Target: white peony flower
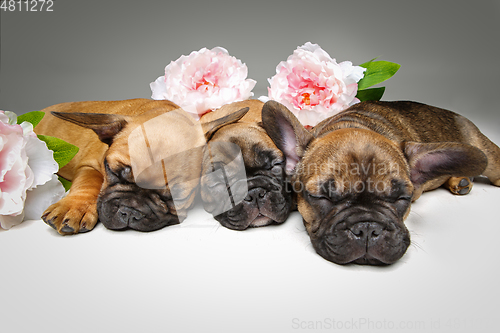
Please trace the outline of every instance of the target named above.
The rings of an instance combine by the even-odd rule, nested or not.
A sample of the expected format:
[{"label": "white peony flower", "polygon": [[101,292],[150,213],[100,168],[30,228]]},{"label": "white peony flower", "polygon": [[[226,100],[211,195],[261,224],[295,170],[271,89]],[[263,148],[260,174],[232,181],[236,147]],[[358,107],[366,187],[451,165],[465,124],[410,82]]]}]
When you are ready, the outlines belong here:
[{"label": "white peony flower", "polygon": [[8,229],[26,219],[39,219],[46,208],[63,197],[66,192],[55,174],[58,170],[58,166],[53,157],[53,152],[47,148],[46,144],[37,138],[30,123],[24,122],[20,125],[16,125],[16,115],[11,112],[0,111],[0,227]]},{"label": "white peony flower", "polygon": [[193,51],[189,56],[182,56],[177,60],[170,63],[165,69],[165,74],[150,84],[153,99],[159,100],[166,99],[175,103],[183,109],[198,118],[205,113],[209,112],[229,103],[245,100],[253,96],[252,90],[257,82],[247,78],[248,71],[246,65],[236,58],[228,54],[227,50],[221,47],[216,47],[210,50],[203,48],[198,51]]},{"label": "white peony flower", "polygon": [[353,66],[351,62],[346,61],[339,64],[326,52],[318,45],[308,42],[302,46],[297,48],[287,60],[280,63],[276,69],[276,75],[269,79],[268,98],[279,102],[286,106],[290,111],[294,113],[304,126],[312,126],[360,101],[356,97],[358,87],[357,83],[363,78],[365,69],[359,66]]}]

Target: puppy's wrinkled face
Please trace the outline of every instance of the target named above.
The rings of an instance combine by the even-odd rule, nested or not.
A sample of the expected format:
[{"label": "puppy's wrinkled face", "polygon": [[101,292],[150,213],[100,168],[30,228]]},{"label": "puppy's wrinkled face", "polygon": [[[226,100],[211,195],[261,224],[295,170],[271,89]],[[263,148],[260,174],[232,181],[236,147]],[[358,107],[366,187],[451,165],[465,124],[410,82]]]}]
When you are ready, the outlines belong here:
[{"label": "puppy's wrinkled face", "polygon": [[116,230],[129,228],[141,231],[153,231],[169,225],[180,223],[187,215],[187,210],[193,202],[201,171],[202,146],[206,143],[201,127],[180,110],[175,110],[153,118],[145,122],[139,119],[139,125],[130,124],[115,137],[109,148],[104,161],[104,183],[98,199],[97,207],[100,221],[108,228]]},{"label": "puppy's wrinkled face", "polygon": [[297,167],[292,186],[298,194],[298,208],[304,218],[304,222],[315,250],[326,259],[339,264],[344,264],[352,262],[359,264],[390,264],[402,257],[410,243],[409,233],[403,222],[409,211],[413,190],[413,186],[408,175],[408,166],[402,153],[385,139],[372,132],[364,130],[338,130],[316,139]]},{"label": "puppy's wrinkled face", "polygon": [[142,231],[154,231],[169,225],[180,223],[185,216],[178,216],[171,193],[168,188],[157,190],[142,188],[136,184],[130,164],[119,162],[108,157],[105,161],[105,182],[97,201],[97,208],[99,216],[99,220],[109,229],[117,230],[128,229],[132,229]]},{"label": "puppy's wrinkled face", "polygon": [[308,131],[284,105],[272,100],[265,103],[262,109],[262,124],[269,136],[286,157],[286,172],[292,176],[291,186],[297,194],[297,205],[316,252],[328,260],[340,264],[353,263],[364,264],[390,264],[402,257],[410,243],[409,233],[403,222],[409,212],[410,202],[416,200],[422,192],[439,186],[451,177],[470,177],[481,174],[489,163],[483,151],[468,144],[457,142],[425,142],[411,141],[395,141],[397,136],[387,136],[375,130],[390,132],[390,121],[379,115],[373,118],[383,121],[379,127],[376,120],[365,124],[354,121],[344,113],[327,119]]},{"label": "puppy's wrinkled face", "polygon": [[292,198],[287,186],[287,179],[284,169],[285,162],[283,153],[278,149],[263,129],[256,124],[244,123],[236,123],[224,127],[217,131],[207,146],[203,159],[201,187],[201,195],[206,210],[210,213],[224,226],[231,229],[239,230],[284,222],[290,213],[292,205]]}]

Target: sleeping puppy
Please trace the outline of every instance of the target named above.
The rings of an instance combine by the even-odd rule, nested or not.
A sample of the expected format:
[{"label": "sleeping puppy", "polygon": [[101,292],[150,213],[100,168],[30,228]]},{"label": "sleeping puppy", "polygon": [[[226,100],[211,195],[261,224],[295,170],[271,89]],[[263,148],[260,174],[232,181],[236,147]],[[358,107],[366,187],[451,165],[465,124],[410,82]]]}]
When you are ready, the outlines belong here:
[{"label": "sleeping puppy", "polygon": [[357,104],[315,126],[311,132],[307,131],[287,108],[273,100],[264,105],[262,112],[263,126],[269,135],[286,156],[286,172],[293,175],[292,186],[297,195],[297,204],[313,246],[317,253],[329,261],[340,264],[354,263],[379,265],[393,263],[402,257],[410,243],[410,235],[403,222],[410,210],[410,203],[418,198],[422,192],[434,189],[444,184],[455,194],[467,194],[472,186],[471,177],[485,175],[495,186],[500,186],[500,149],[480,132],[475,125],[465,118],[453,112],[419,103],[406,101],[390,102],[365,102]]},{"label": "sleeping puppy", "polygon": [[249,108],[248,113],[236,123],[232,123],[219,128],[210,138],[204,155],[202,167],[201,196],[206,210],[213,215],[216,220],[229,229],[242,230],[252,227],[256,227],[282,223],[287,219],[292,207],[292,199],[291,194],[287,187],[287,179],[284,169],[284,156],[269,137],[261,126],[261,110],[264,103],[257,100],[248,100],[227,105],[213,112],[204,115],[201,119],[202,123],[209,122],[221,117],[229,115],[238,110],[245,107]]},{"label": "sleeping puppy", "polygon": [[45,116],[35,129],[35,133],[55,136],[79,147],[79,152],[68,164],[59,170],[59,175],[73,183],[67,196],[48,208],[41,218],[62,235],[75,234],[92,230],[99,219],[107,228],[116,230],[131,229],[142,231],[153,231],[169,225],[180,223],[186,216],[186,211],[193,203],[201,172],[202,147],[206,144],[205,135],[209,136],[220,127],[236,121],[248,111],[243,110],[201,125],[172,102],[164,100],[132,99],[133,100],[62,103],[44,109]]}]

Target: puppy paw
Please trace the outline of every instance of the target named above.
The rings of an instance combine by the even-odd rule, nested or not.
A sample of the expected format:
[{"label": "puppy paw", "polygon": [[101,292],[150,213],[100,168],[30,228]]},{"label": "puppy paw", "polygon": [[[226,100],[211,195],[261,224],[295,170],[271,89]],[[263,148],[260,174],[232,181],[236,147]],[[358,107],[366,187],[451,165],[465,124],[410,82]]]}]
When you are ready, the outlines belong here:
[{"label": "puppy paw", "polygon": [[96,224],[98,219],[98,216],[96,208],[96,200],[84,200],[67,196],[49,207],[44,213],[42,217],[42,220],[62,235],[68,235],[86,232],[92,230]]},{"label": "puppy paw", "polygon": [[459,195],[463,195],[467,194],[471,191],[473,182],[471,178],[467,177],[452,177],[447,181],[446,185],[450,191],[454,194]]}]

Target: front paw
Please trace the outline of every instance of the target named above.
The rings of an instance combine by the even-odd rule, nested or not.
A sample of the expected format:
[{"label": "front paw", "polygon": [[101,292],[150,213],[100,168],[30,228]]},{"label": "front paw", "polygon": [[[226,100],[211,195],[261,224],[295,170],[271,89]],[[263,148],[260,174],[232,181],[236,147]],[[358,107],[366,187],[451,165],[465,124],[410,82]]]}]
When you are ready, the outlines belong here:
[{"label": "front paw", "polygon": [[42,217],[42,220],[62,235],[68,235],[86,232],[92,230],[97,223],[98,217],[95,199],[90,199],[76,198],[71,196],[67,196],[49,207],[44,213]]}]

